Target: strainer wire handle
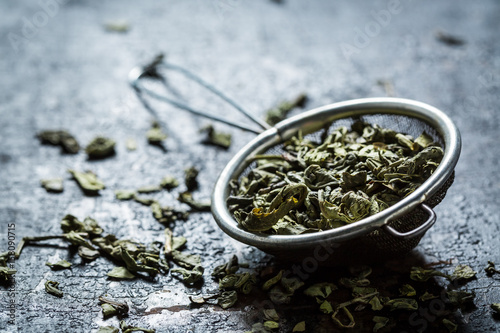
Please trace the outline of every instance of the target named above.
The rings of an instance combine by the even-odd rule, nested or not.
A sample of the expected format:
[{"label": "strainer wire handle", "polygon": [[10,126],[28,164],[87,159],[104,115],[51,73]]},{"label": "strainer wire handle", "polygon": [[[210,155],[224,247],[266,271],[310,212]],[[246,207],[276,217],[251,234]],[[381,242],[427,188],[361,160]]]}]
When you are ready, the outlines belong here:
[{"label": "strainer wire handle", "polygon": [[[144,92],[154,98],[167,103],[196,115],[226,124],[240,129],[258,134],[261,132],[241,123],[235,122],[219,116],[211,114],[195,109],[188,105],[179,101],[160,94],[143,86],[140,82],[140,78],[146,74],[147,69],[136,67],[131,70],[129,74],[129,82],[136,90]],[[203,87],[226,102],[253,122],[258,125],[261,129],[266,130],[270,128],[269,124],[261,120],[243,108],[233,100],[209,83],[205,81],[195,74],[182,67],[168,63],[161,63],[156,66],[176,71]]]},{"label": "strainer wire handle", "polygon": [[420,207],[429,214],[429,218],[423,224],[416,228],[410,231],[406,232],[400,232],[396,230],[387,224],[381,227],[383,230],[393,236],[398,238],[407,239],[413,238],[421,235],[425,233],[429,228],[433,226],[436,220],[436,215],[434,211],[428,205],[421,203]]}]

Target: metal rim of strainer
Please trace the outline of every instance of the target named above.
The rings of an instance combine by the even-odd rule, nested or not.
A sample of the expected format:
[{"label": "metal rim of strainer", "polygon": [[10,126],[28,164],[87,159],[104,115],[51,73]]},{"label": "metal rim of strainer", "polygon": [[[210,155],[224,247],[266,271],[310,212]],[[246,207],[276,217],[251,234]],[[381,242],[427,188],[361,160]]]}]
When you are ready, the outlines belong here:
[{"label": "metal rim of strainer", "polygon": [[[348,241],[378,229],[383,229],[394,237],[405,238],[420,236],[434,224],[436,217],[432,209],[423,203],[440,189],[452,174],[459,158],[461,147],[461,138],[458,129],[449,117],[437,108],[421,102],[407,99],[383,97],[349,100],[324,106],[307,111],[283,121],[260,134],[241,149],[229,162],[219,175],[212,196],[212,213],[219,227],[231,237],[241,242],[270,252],[279,251],[309,249],[322,244]],[[242,229],[229,211],[226,200],[230,192],[229,183],[232,179],[237,179],[250,163],[252,156],[261,153],[291,137],[300,129],[305,133],[312,133],[323,128],[327,123],[344,118],[358,117],[372,114],[401,115],[419,119],[433,127],[444,140],[444,155],[440,164],[433,174],[414,192],[397,203],[381,212],[354,223],[330,230],[298,235],[273,235],[249,232]],[[419,227],[409,232],[401,233],[390,227],[389,223],[412,211],[419,206],[430,215],[428,220]]]}]

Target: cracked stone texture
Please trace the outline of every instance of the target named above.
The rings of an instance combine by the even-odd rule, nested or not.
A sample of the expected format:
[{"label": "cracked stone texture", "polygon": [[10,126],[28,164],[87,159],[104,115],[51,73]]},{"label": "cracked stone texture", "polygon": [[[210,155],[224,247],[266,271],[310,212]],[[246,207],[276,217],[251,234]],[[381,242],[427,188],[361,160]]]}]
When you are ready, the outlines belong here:
[{"label": "cracked stone texture", "polygon": [[[201,145],[202,136],[197,130],[208,122],[170,106],[147,100],[151,113],[127,84],[128,70],[147,61],[162,50],[171,62],[185,66],[211,82],[261,118],[267,108],[304,90],[309,94],[308,108],[354,98],[393,95],[427,102],[443,110],[459,126],[463,141],[462,155],[456,169],[456,179],[444,201],[435,209],[439,220],[409,257],[394,264],[407,269],[414,263],[449,259],[472,266],[479,276],[465,287],[476,292],[475,309],[457,313],[456,318],[462,332],[500,331],[500,320],[492,314],[488,304],[500,301],[500,279],[487,277],[483,270],[488,259],[500,263],[498,155],[500,42],[500,4],[496,1],[396,1],[400,5],[379,25],[374,14],[391,8],[390,1],[309,2],[286,0],[280,4],[267,0],[153,1],[111,1],[89,2],[79,0],[1,1],[0,65],[0,249],[7,249],[7,224],[15,223],[16,237],[59,233],[59,221],[66,213],[96,218],[106,232],[147,242],[161,240],[164,227],[154,220],[148,208],[133,202],[115,201],[113,190],[155,184],[167,173],[182,179],[184,169],[193,165],[201,169],[195,198],[208,199],[219,172],[227,162],[254,135],[222,125],[216,127],[233,134],[234,143],[228,151]],[[235,242],[220,231],[209,213],[192,214],[187,222],[171,225],[175,235],[187,235],[187,251],[201,255],[206,271],[202,289],[187,288],[169,274],[153,280],[109,281],[104,274],[114,265],[104,257],[85,265],[63,242],[51,241],[26,248],[16,264],[16,325],[8,324],[8,286],[0,285],[0,330],[6,332],[89,332],[101,325],[117,325],[118,319],[103,320],[96,298],[103,294],[128,302],[132,309],[127,323],[154,328],[159,332],[243,332],[260,319],[255,300],[249,298],[227,311],[211,306],[188,310],[188,294],[211,294],[218,289],[208,274],[212,268],[235,254],[257,269],[275,260],[254,248]],[[34,136],[40,129],[66,128],[84,145],[99,133],[117,140],[117,156],[99,161],[87,161],[84,153],[64,155],[55,147],[41,146]],[[193,105],[241,121],[247,121],[211,95],[174,75],[171,84],[182,98]],[[108,186],[98,197],[86,197],[65,171],[92,169]],[[290,331],[296,321],[307,320],[310,331],[326,331],[320,326],[329,319],[291,305],[282,311],[282,332]],[[145,134],[156,111],[169,136],[164,151],[146,143]],[[65,191],[61,194],[49,194],[38,185],[41,178],[64,177]],[[465,39],[463,46],[446,46],[434,37],[438,29]],[[61,300],[45,293],[43,284],[47,279],[59,280],[65,295]],[[175,199],[184,186],[153,195],[162,203],[182,207]],[[131,25],[128,33],[107,32],[103,23],[125,20]],[[65,259],[75,263],[71,270],[51,271],[44,262]],[[139,148],[129,153],[125,147],[126,138],[135,138]],[[384,89],[377,80],[392,81],[393,91]],[[359,327],[370,331],[373,325],[370,319]],[[409,332],[418,326],[400,323]],[[368,30],[370,37],[360,37],[360,31]]]}]

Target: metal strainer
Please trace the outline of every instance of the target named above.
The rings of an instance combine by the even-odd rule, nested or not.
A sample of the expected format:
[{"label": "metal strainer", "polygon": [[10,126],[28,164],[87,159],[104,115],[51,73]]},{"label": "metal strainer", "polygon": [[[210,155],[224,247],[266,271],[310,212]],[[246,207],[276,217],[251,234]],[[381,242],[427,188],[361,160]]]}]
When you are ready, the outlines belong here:
[{"label": "metal strainer", "polygon": [[[305,112],[285,120],[271,128],[267,128],[238,152],[229,162],[218,177],[212,196],[212,213],[219,227],[232,238],[284,259],[296,261],[305,258],[314,258],[318,261],[326,261],[330,263],[354,262],[358,259],[382,259],[392,256],[406,253],[415,247],[425,233],[435,222],[436,216],[432,208],[443,199],[454,178],[454,168],[460,155],[461,143],[459,131],[451,120],[441,111],[427,104],[407,99],[383,97],[351,100],[328,105]],[[281,151],[280,144],[293,136],[300,130],[311,137],[318,137],[330,123],[330,131],[340,126],[348,126],[358,119],[417,137],[424,131],[443,147],[444,153],[441,163],[432,175],[418,188],[411,194],[385,210],[354,223],[330,230],[300,235],[273,235],[251,232],[241,229],[226,205],[226,200],[230,193],[229,182],[248,172],[255,155],[269,153],[275,154]],[[140,85],[139,79],[145,72],[136,68],[130,73],[130,82],[137,90],[145,92],[154,97],[201,116],[220,121],[221,119],[193,109],[188,106],[153,92]],[[190,72],[173,65],[166,65],[166,68],[177,70],[194,80],[235,106],[234,102]],[[253,121],[263,127],[262,122],[236,105],[237,109],[243,112]],[[244,126],[222,119],[226,123],[246,130],[255,131]]]}]

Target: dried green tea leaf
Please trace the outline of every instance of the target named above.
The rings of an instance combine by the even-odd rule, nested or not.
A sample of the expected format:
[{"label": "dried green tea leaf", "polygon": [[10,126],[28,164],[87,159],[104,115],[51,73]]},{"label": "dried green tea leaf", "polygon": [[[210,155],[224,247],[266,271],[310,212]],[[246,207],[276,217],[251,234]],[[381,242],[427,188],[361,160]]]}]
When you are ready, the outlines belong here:
[{"label": "dried green tea leaf", "polygon": [[135,275],[128,271],[127,268],[123,267],[116,267],[111,270],[111,271],[107,273],[107,276],[117,279],[134,279],[135,277]]},{"label": "dried green tea leaf", "polygon": [[[143,253],[135,254],[135,259],[127,249],[127,245],[131,245],[134,249],[136,245],[129,242],[124,242],[116,249],[117,253],[125,264],[127,269],[132,272],[145,272],[151,275],[155,275],[159,273],[158,264],[158,259],[154,258],[153,262],[155,267],[149,265],[151,261],[141,255]],[[129,248],[131,253],[134,254],[133,250]]]},{"label": "dried green tea leaf", "polygon": [[499,273],[500,275],[500,271],[495,268],[495,263],[491,261],[488,261],[488,265],[485,269],[486,274],[489,276],[494,275],[492,274]]},{"label": "dried green tea leaf", "polygon": [[106,319],[113,316],[118,314],[118,312],[112,305],[105,303],[101,304],[101,306],[104,320],[105,319]]},{"label": "dried green tea leaf", "polygon": [[140,197],[136,195],[135,195],[133,199],[137,202],[142,204],[146,206],[150,206],[154,203],[157,203],[157,200],[153,198],[145,197]]},{"label": "dried green tea leaf", "polygon": [[191,192],[183,192],[179,194],[178,199],[181,203],[184,203],[188,205],[192,210],[201,212],[206,211],[210,211],[211,209],[211,205],[210,201],[205,202],[201,202],[194,199]]},{"label": "dried green tea leaf", "polygon": [[111,21],[113,22],[108,22],[104,24],[104,27],[106,31],[112,32],[125,33],[129,31],[130,30],[130,26],[128,22],[124,21]]},{"label": "dried green tea leaf", "polygon": [[324,299],[328,297],[333,291],[338,289],[336,285],[332,283],[328,282],[324,282],[322,283],[317,283],[309,287],[305,290],[304,289],[304,294],[311,297],[320,297]]},{"label": "dried green tea leaf", "polygon": [[434,143],[434,139],[424,131],[416,140],[415,138],[415,143],[417,143],[420,147],[425,148],[426,148]]},{"label": "dried green tea leaf", "polygon": [[100,326],[97,332],[98,333],[119,333],[119,329],[112,326]]},{"label": "dried green tea leaf", "polygon": [[206,133],[206,137],[204,141],[203,140],[204,143],[213,145],[218,146],[222,148],[227,149],[230,147],[231,143],[231,134],[216,131],[212,125],[208,125],[200,129],[200,133]]},{"label": "dried green tea leaf", "polygon": [[269,279],[263,284],[262,289],[262,290],[266,291],[270,289],[270,288],[281,280],[284,272],[284,270],[280,270],[277,275]]},{"label": "dried green tea leaf", "polygon": [[408,284],[404,284],[403,286],[399,288],[400,297],[401,296],[405,296],[409,297],[410,296],[414,296],[416,295],[416,291],[415,290],[412,286]]},{"label": "dried green tea leaf", "polygon": [[174,249],[171,253],[172,260],[177,264],[183,267],[188,269],[192,269],[196,266],[200,266],[201,264],[201,259],[200,255],[188,254],[175,250]]},{"label": "dried green tea leaf", "polygon": [[154,333],[157,331],[154,329],[149,329],[138,327],[129,326],[122,320],[119,325],[120,325],[120,329],[122,330],[122,333],[129,333],[133,332],[140,331],[144,333]]},{"label": "dried green tea leaf", "polygon": [[456,280],[469,280],[474,278],[476,274],[476,273],[470,266],[462,264],[458,265],[457,265],[452,275],[451,274],[451,279],[455,281]]},{"label": "dried green tea leaf", "polygon": [[57,145],[62,147],[63,151],[70,154],[75,154],[79,152],[80,147],[77,141],[69,132],[62,130],[48,130],[37,133],[37,136],[41,143],[44,144]]},{"label": "dried green tea leaf", "polygon": [[137,193],[138,193],[142,194],[159,192],[163,189],[158,185],[147,185],[149,186],[144,186],[137,189]]},{"label": "dried green tea leaf", "polygon": [[129,311],[129,307],[127,303],[125,302],[119,302],[105,298],[101,296],[99,298],[99,303],[100,303],[103,310],[104,318],[105,319],[111,316],[116,315],[120,316],[121,317],[127,316]]},{"label": "dried green tea leaf", "polygon": [[158,145],[163,143],[161,142],[166,139],[167,135],[163,132],[159,123],[155,121],[154,121],[151,128],[150,128],[146,134],[147,139],[150,144]]},{"label": "dried green tea leaf", "polygon": [[191,270],[186,269],[182,268],[176,268],[171,270],[172,273],[181,273],[183,282],[189,284],[193,284],[197,282],[202,279],[204,271],[204,267],[197,265],[199,266],[196,266]]},{"label": "dried green tea leaf", "polygon": [[188,190],[188,191],[192,191],[196,189],[198,186],[197,178],[199,173],[199,170],[193,166],[185,170],[185,184]]},{"label": "dried green tea leaf", "polygon": [[226,309],[234,305],[237,301],[237,292],[233,290],[229,291],[225,291],[221,293],[217,300],[218,304],[224,309]]},{"label": "dried green tea leaf", "polygon": [[178,210],[172,207],[167,206],[161,207],[158,202],[155,202],[150,205],[154,217],[157,221],[163,224],[168,224],[174,222],[178,220],[182,220],[186,221],[190,213],[182,210]]},{"label": "dried green tea leaf", "polygon": [[493,310],[498,314],[500,314],[500,303],[492,303],[490,306],[492,310]]},{"label": "dried green tea leaf", "polygon": [[457,332],[458,325],[451,321],[451,320],[444,318],[442,321],[443,325],[447,328],[449,333],[453,333]]},{"label": "dried green tea leaf", "polygon": [[85,172],[81,172],[69,169],[68,172],[72,174],[73,178],[77,181],[78,185],[82,188],[85,193],[94,194],[98,194],[99,190],[105,189],[105,185],[97,177],[93,172],[89,171]]},{"label": "dried green tea leaf", "polygon": [[93,250],[83,246],[80,246],[78,249],[78,255],[83,259],[88,261],[92,261],[96,259],[100,256],[100,254],[98,250]]},{"label": "dried green tea leaf", "polygon": [[320,308],[320,311],[326,314],[330,314],[334,312],[332,305],[329,301],[325,300],[320,304],[319,310]]},{"label": "dried green tea leaf", "polygon": [[265,321],[266,320],[279,321],[279,316],[274,308],[270,309],[264,309],[263,311]]},{"label": "dried green tea leaf", "polygon": [[339,279],[339,283],[344,286],[348,288],[362,287],[367,286],[371,283],[370,282],[369,280],[365,278],[361,278],[361,279],[357,277],[355,278],[348,278],[344,277]]},{"label": "dried green tea leaf", "polygon": [[269,291],[268,293],[269,297],[274,304],[288,304],[291,302],[291,298],[293,295],[293,293],[286,290],[282,287],[279,285],[274,285]]},{"label": "dried green tea leaf", "polygon": [[92,236],[98,236],[103,233],[103,229],[98,225],[97,221],[89,217],[86,217],[83,222],[79,221],[76,217],[70,214],[66,214],[61,221],[60,225],[63,232],[68,233],[72,231],[80,233],[86,233]]},{"label": "dried green tea leaf", "polygon": [[175,177],[171,176],[166,176],[161,180],[160,185],[161,187],[169,190],[175,188],[179,186],[179,182],[178,181]]},{"label": "dried green tea leaf", "polygon": [[50,268],[54,270],[58,270],[63,269],[70,268],[72,264],[69,262],[65,260],[61,260],[56,263],[52,263],[46,262],[46,265],[50,267]]},{"label": "dried green tea leaf", "polygon": [[115,195],[116,199],[121,200],[127,200],[134,199],[136,195],[136,192],[133,190],[115,190]]},{"label": "dried green tea leaf", "polygon": [[218,266],[214,268],[213,273],[212,271],[212,276],[220,279],[229,274],[233,274],[237,272],[239,270],[240,266],[237,255],[233,255],[233,256],[228,262]]},{"label": "dried green tea leaf", "polygon": [[83,238],[80,234],[73,231],[68,232],[70,233],[64,234],[64,239],[71,243],[73,245],[79,246],[83,246],[88,248],[91,250],[95,250],[95,249],[87,240]]},{"label": "dried green tea leaf", "polygon": [[115,141],[107,137],[97,136],[89,143],[85,149],[85,151],[90,159],[100,159],[105,158],[111,156],[115,154]]},{"label": "dried green tea leaf", "polygon": [[132,138],[128,138],[126,141],[126,149],[129,151],[135,151],[137,148],[137,142]]},{"label": "dried green tea leaf", "polygon": [[52,179],[44,179],[40,180],[41,186],[44,187],[47,192],[60,193],[64,191],[63,180],[62,178],[56,178]]},{"label": "dried green tea leaf", "polygon": [[401,298],[397,298],[389,301],[385,303],[385,307],[386,305],[391,311],[396,310],[409,310],[409,311],[418,309],[418,305],[417,301],[413,299]]},{"label": "dried green tea leaf", "polygon": [[55,296],[59,297],[63,297],[63,293],[62,291],[58,289],[59,283],[60,282],[51,281],[49,280],[45,282],[45,288],[46,292]]},{"label": "dried green tea leaf", "polygon": [[294,100],[290,101],[285,101],[281,103],[276,107],[271,109],[266,112],[265,121],[269,124],[273,126],[279,122],[285,119],[290,111],[297,107],[303,107],[307,99],[307,95],[304,93],[300,93]]},{"label": "dried green tea leaf", "polygon": [[383,309],[383,306],[379,298],[380,297],[374,296],[369,302],[370,305],[372,310],[374,311],[378,311]]},{"label": "dried green tea leaf", "polygon": [[17,270],[4,266],[0,266],[0,279],[4,280],[2,281],[7,281],[10,277],[11,276],[17,273]]},{"label": "dried green tea leaf", "polygon": [[[350,311],[345,307],[340,307],[335,310],[331,317],[335,324],[340,327],[343,328],[352,328],[355,326],[355,322],[353,317]],[[344,314],[350,322],[348,324],[344,324],[337,316],[339,315],[340,310],[342,310]]]},{"label": "dried green tea leaf", "polygon": [[436,270],[430,269],[425,269],[421,267],[412,267],[411,270],[410,274],[410,278],[415,281],[421,282],[425,282],[429,280],[432,277],[437,276],[449,278],[449,275],[447,275],[443,273]]},{"label": "dried green tea leaf", "polygon": [[438,296],[436,296],[426,291],[426,292],[418,298],[422,301],[427,301],[429,300],[438,298]]},{"label": "dried green tea leaf", "polygon": [[385,327],[389,322],[389,318],[385,317],[378,316],[375,316],[374,315],[373,320],[375,323],[373,330],[373,332],[377,332],[381,329]]},{"label": "dried green tea leaf", "polygon": [[287,278],[283,277],[280,282],[281,282],[281,286],[287,291],[292,294],[294,294],[296,290],[297,290],[302,287],[305,283],[299,279],[294,277],[290,278]]},{"label": "dried green tea leaf", "polygon": [[265,321],[263,324],[264,327],[269,330],[273,330],[279,328],[279,323],[274,321],[268,320],[269,321]]},{"label": "dried green tea leaf", "polygon": [[458,290],[451,290],[446,292],[446,294],[450,303],[455,306],[461,307],[473,302],[475,297],[475,293],[474,292],[470,292]]},{"label": "dried green tea leaf", "polygon": [[305,321],[303,321],[298,323],[293,327],[292,332],[305,332],[306,330],[306,325]]}]

